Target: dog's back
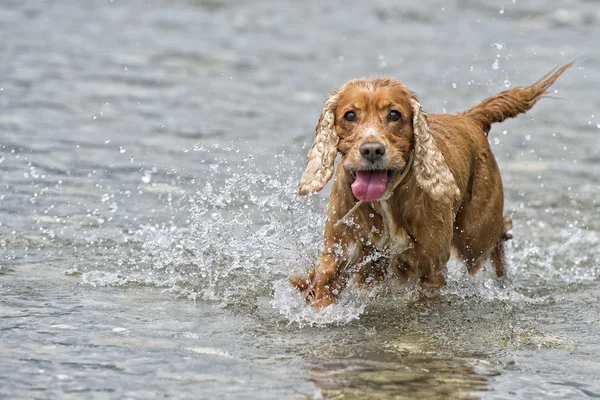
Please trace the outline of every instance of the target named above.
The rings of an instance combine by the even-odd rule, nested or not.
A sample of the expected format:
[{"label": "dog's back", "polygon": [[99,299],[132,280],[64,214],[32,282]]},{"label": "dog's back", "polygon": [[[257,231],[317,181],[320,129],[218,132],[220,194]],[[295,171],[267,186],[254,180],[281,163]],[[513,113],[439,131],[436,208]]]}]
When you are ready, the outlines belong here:
[{"label": "dog's back", "polygon": [[460,203],[456,206],[455,231],[453,239],[453,246],[467,266],[470,273],[475,273],[487,259],[491,259],[498,276],[503,276],[505,272],[503,243],[511,237],[512,221],[503,216],[503,188],[499,170],[486,137],[490,130],[492,124],[514,117],[531,109],[535,103],[548,93],[549,88],[564,71],[574,64],[570,63],[552,71],[530,86],[513,88],[486,99],[477,105],[457,115],[439,114],[431,114],[428,119],[430,128],[462,195]]}]

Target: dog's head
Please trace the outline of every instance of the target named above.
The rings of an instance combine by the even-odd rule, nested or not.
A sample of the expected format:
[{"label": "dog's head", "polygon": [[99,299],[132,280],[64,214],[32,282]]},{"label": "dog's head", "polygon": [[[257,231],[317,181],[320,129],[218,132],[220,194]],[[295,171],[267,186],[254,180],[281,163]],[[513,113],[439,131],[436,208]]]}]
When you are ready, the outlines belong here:
[{"label": "dog's head", "polygon": [[396,174],[400,174],[406,166],[410,153],[414,152],[414,167],[419,185],[434,198],[454,197],[458,189],[441,153],[436,146],[429,132],[426,118],[415,95],[398,82],[387,78],[352,80],[337,90],[327,99],[316,129],[316,138],[307,156],[307,167],[299,183],[298,190],[302,195],[321,190],[333,175],[335,157],[338,152],[342,155],[338,165],[353,175],[352,191],[359,200],[374,201],[379,198]]}]

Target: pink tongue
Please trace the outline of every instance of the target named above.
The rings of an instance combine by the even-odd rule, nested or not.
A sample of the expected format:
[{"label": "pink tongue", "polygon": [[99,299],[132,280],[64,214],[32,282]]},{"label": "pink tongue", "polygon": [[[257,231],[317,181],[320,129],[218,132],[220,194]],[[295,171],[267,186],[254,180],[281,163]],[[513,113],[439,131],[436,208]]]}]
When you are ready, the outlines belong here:
[{"label": "pink tongue", "polygon": [[351,186],[353,194],[357,199],[365,201],[374,201],[378,199],[384,191],[387,183],[387,170],[380,170],[378,171],[356,171],[357,178]]}]

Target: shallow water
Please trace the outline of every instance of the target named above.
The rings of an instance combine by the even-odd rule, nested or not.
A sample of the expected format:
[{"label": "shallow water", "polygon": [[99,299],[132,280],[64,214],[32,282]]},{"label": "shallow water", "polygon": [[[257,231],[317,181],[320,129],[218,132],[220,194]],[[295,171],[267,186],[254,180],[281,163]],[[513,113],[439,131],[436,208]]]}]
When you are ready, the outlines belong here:
[{"label": "shallow water", "polygon": [[[129,1],[96,0],[87,2],[5,1],[0,9],[0,398],[415,398],[419,397],[548,398],[599,397],[600,259],[600,133],[599,66],[600,8],[593,2],[508,2],[492,5],[481,0],[403,5],[381,0],[365,4],[304,2]],[[311,198],[298,198],[295,188],[324,98],[347,78],[387,74],[405,82],[429,112],[457,112],[506,87],[530,84],[554,66],[579,57],[578,65],[560,78],[555,99],[544,99],[528,114],[494,127],[489,137],[502,171],[506,195],[505,211],[514,219],[514,239],[508,246],[509,278],[497,281],[489,271],[468,278],[462,265],[451,261],[447,288],[432,298],[388,282],[372,291],[346,290],[337,305],[315,314],[285,282],[288,275],[309,268],[319,250],[327,191]]]}]

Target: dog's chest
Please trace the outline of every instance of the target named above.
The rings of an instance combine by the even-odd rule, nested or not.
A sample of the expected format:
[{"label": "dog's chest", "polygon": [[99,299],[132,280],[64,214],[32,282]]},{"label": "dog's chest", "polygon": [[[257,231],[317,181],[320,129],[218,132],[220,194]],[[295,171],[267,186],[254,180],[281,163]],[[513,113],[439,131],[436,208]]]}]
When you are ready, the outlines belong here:
[{"label": "dog's chest", "polygon": [[395,214],[389,201],[380,201],[372,204],[373,209],[382,216],[383,224],[383,234],[374,242],[378,247],[387,249],[392,255],[398,255],[404,252],[412,246],[412,241],[409,234],[407,232],[400,224]]}]

